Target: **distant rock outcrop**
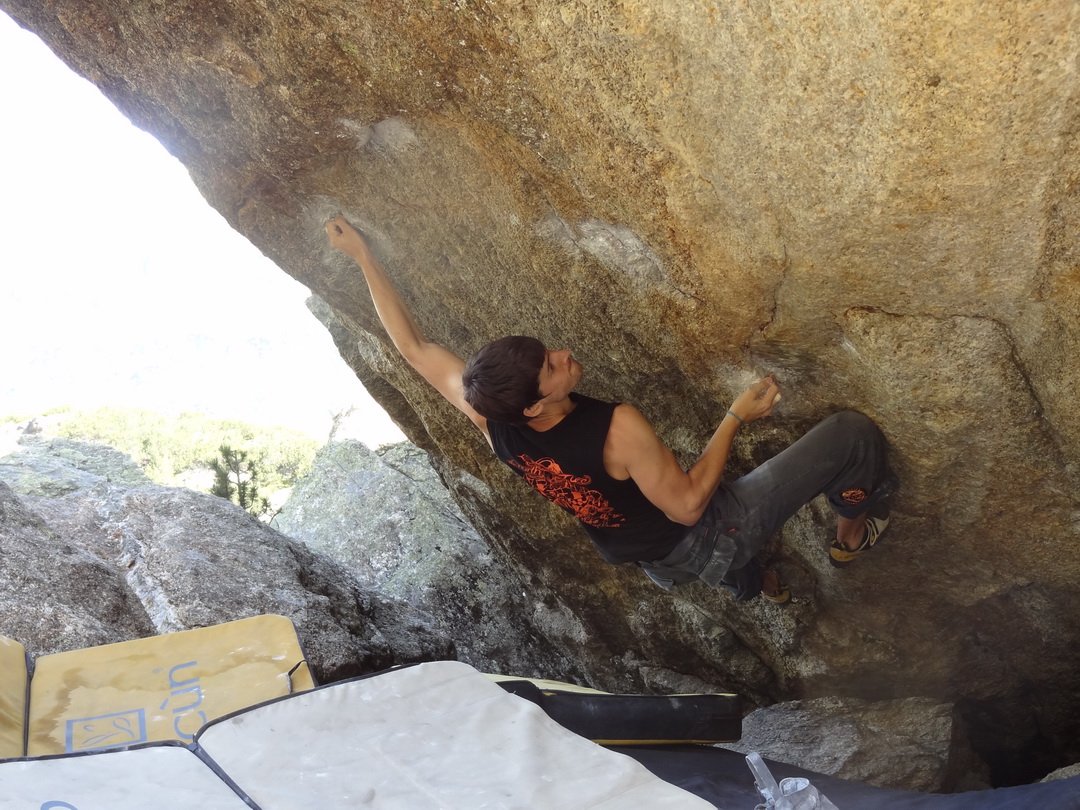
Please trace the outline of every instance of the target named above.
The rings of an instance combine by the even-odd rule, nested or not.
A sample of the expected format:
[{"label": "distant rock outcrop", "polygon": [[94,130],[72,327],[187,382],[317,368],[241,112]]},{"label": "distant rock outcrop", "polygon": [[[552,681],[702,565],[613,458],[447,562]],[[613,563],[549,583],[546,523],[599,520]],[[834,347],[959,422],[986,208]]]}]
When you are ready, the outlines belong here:
[{"label": "distant rock outcrop", "polygon": [[[341,352],[414,443],[426,450],[463,512],[550,618],[548,640],[595,686],[624,690],[694,682],[726,686],[767,701],[828,695],[929,697],[957,704],[999,782],[1033,778],[1080,756],[1080,617],[1067,607],[1080,599],[1080,362],[1080,8],[1074,0],[853,3],[531,2],[350,3],[332,2],[131,3],[126,0],[0,0],[7,9],[183,161],[208,201],[279,266],[322,298]],[[775,417],[740,436],[731,470],[747,469],[833,410],[852,406],[875,418],[890,441],[903,485],[889,539],[864,563],[838,573],[826,562],[827,519],[811,507],[785,530],[780,555],[799,600],[788,609],[737,603],[697,587],[669,596],[634,572],[603,566],[575,525],[531,494],[492,458],[481,437],[398,358],[378,325],[360,272],[326,247],[322,223],[339,210],[364,229],[430,337],[464,356],[503,334],[534,334],[553,346],[571,346],[586,368],[584,393],[635,401],[681,458],[693,459],[747,376],[772,370],[787,393]]]},{"label": "distant rock outcrop", "polygon": [[22,642],[34,656],[153,634],[200,627],[257,614],[280,613],[293,620],[318,679],[327,680],[379,670],[398,663],[454,657],[453,646],[429,616],[394,598],[365,590],[338,564],[269,528],[222,498],[151,484],[129,458],[107,448],[67,440],[25,439],[18,452],[0,461],[0,633]]}]

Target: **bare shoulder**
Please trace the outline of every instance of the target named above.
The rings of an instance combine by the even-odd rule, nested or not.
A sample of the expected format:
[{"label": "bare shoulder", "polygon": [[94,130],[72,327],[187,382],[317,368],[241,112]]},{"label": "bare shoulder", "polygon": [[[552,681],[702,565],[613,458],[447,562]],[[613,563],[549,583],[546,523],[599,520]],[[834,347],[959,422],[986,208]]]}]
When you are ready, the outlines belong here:
[{"label": "bare shoulder", "polygon": [[492,447],[492,442],[488,420],[469,405],[464,396],[460,375],[454,375],[452,382],[447,386],[444,395],[456,408],[466,415],[469,420],[483,435],[488,445]]},{"label": "bare shoulder", "polygon": [[471,413],[466,414],[475,427],[481,432],[489,446],[493,448],[493,443],[491,437],[487,419],[470,408]]},{"label": "bare shoulder", "polygon": [[641,457],[643,451],[659,443],[654,428],[642,413],[633,404],[621,403],[614,408],[604,448],[605,467],[611,476],[621,480],[631,476],[630,470],[635,460]]},{"label": "bare shoulder", "polygon": [[620,403],[614,408],[609,432],[616,432],[626,439],[643,430],[653,432],[652,426],[641,412],[634,405],[627,403]]}]

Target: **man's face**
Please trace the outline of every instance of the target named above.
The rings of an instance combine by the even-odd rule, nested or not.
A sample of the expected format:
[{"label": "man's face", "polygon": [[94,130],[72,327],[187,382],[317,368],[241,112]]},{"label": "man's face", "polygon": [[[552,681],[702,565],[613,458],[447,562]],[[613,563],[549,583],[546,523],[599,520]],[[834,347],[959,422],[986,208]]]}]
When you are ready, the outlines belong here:
[{"label": "man's face", "polygon": [[543,397],[543,401],[556,401],[566,398],[569,394],[579,383],[583,373],[583,367],[572,355],[570,349],[554,350],[546,349],[545,354],[545,359],[539,374],[539,390]]}]

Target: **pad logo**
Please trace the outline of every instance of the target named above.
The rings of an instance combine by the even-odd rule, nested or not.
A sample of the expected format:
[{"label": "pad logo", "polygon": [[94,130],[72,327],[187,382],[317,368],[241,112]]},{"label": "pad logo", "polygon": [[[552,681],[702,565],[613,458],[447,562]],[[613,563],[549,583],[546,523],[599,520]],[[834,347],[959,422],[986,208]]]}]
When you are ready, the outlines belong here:
[{"label": "pad logo", "polygon": [[554,459],[547,457],[536,460],[522,453],[518,458],[509,460],[509,465],[521,472],[526,482],[547,499],[569,512],[586,525],[598,528],[617,528],[625,522],[625,517],[614,510],[610,504],[598,490],[588,488],[592,481],[591,476],[577,476],[563,471],[561,467]]},{"label": "pad logo", "polygon": [[128,745],[148,741],[145,712],[142,708],[96,716],[66,720],[66,752],[72,752]]}]

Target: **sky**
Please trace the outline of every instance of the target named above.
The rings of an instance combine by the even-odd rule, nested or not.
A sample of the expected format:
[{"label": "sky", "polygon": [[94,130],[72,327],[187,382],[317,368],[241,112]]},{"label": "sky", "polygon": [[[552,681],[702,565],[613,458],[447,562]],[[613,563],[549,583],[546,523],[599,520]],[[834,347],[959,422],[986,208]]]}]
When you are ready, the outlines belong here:
[{"label": "sky", "polygon": [[37,413],[56,407],[133,406],[173,413],[195,410],[212,416],[297,428],[320,440],[327,438],[333,414],[355,407],[360,414],[349,433],[372,445],[403,438],[340,357],[327,331],[304,307],[309,291],[282,271],[226,223],[202,198],[184,169],[152,136],[134,127],[94,86],[71,71],[37,39],[0,12],[0,291],[0,416]]}]

